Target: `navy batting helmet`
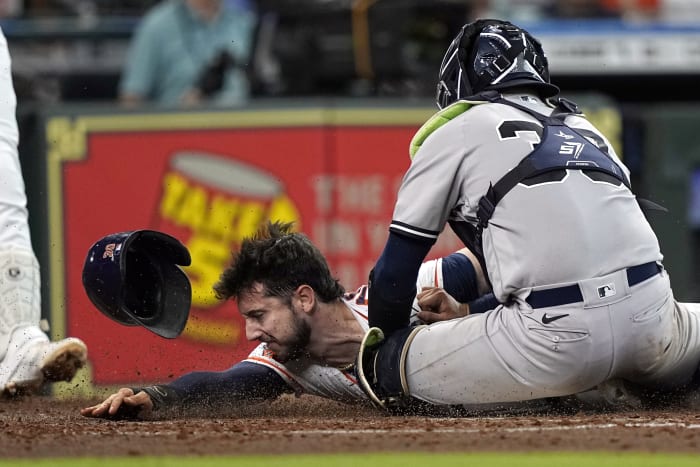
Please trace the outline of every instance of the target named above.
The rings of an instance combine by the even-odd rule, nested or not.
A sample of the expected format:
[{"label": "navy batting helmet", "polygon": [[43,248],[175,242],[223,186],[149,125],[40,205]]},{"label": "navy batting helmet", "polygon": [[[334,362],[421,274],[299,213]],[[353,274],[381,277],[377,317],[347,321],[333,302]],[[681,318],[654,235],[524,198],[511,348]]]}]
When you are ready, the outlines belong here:
[{"label": "navy batting helmet", "polygon": [[175,338],[183,331],[188,318],[191,301],[191,286],[187,277],[178,265],[187,266],[192,262],[186,247],[175,238],[160,232],[149,230],[138,230],[110,234],[96,242],[89,250],[83,269],[82,279],[85,290],[92,303],[106,316],[121,324],[129,326],[143,326],[158,335],[167,338]]},{"label": "navy batting helmet", "polygon": [[559,93],[559,88],[550,83],[547,59],[539,41],[533,37],[525,30],[506,21],[484,19],[464,25],[449,47],[443,59],[439,72],[436,100],[438,107],[442,109],[459,100],[473,96],[485,90],[493,89],[497,90],[526,85],[537,89],[543,97],[551,97]]}]

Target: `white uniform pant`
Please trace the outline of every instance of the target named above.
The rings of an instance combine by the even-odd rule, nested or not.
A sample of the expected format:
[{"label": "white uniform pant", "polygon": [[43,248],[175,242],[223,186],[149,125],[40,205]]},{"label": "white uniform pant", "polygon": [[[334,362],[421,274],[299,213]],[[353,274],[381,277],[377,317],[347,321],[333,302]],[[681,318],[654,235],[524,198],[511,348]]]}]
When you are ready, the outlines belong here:
[{"label": "white uniform pant", "polygon": [[31,251],[32,249],[28,224],[25,189],[17,148],[19,140],[18,128],[16,118],[16,98],[12,82],[11,63],[6,39],[0,30],[0,247],[20,247]]},{"label": "white uniform pant", "polygon": [[19,133],[16,117],[16,97],[12,83],[11,62],[6,38],[0,30],[0,361],[4,358],[14,335],[14,345],[18,348],[29,340],[47,340],[38,327],[41,315],[40,278],[39,266],[32,247],[28,222],[27,202],[23,177],[18,154]]},{"label": "white uniform pant", "polygon": [[[437,404],[471,404],[520,401],[573,394],[588,390],[609,379],[620,378],[657,387],[673,387],[688,383],[700,361],[700,305],[678,303],[674,300],[666,271],[632,287],[628,287],[625,272],[620,271],[609,276],[579,283],[585,302],[533,310],[524,300],[489,312],[434,324],[418,332],[409,349],[406,368],[409,391],[412,396]],[[591,294],[602,281],[615,284],[616,295],[603,299]],[[543,325],[545,313],[549,319],[558,315],[568,315]]]}]

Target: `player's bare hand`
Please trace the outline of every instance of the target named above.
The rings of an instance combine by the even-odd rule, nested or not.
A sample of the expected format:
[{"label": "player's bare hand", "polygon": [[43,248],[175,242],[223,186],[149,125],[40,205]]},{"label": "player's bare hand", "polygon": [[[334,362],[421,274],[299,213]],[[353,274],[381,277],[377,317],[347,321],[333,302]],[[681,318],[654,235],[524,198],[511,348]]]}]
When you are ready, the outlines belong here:
[{"label": "player's bare hand", "polygon": [[142,390],[135,395],[131,388],[121,388],[119,391],[111,395],[101,403],[90,407],[85,408],[80,411],[81,415],[88,417],[103,418],[133,418],[146,416],[152,412],[153,404],[148,394]]},{"label": "player's bare hand", "polygon": [[469,309],[468,305],[459,303],[442,288],[432,287],[424,287],[417,295],[417,302],[422,311],[416,315],[419,319],[428,324],[435,322],[448,320],[469,315]]}]

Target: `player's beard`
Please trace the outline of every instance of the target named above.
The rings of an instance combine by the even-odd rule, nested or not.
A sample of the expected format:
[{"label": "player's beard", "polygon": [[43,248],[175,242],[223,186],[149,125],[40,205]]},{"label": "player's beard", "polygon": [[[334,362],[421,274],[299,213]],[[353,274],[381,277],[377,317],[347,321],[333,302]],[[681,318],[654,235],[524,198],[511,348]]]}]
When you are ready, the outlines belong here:
[{"label": "player's beard", "polygon": [[311,332],[311,327],[301,316],[294,311],[290,310],[292,314],[291,330],[294,337],[287,342],[284,347],[285,351],[276,352],[275,358],[282,363],[299,357],[307,353]]}]

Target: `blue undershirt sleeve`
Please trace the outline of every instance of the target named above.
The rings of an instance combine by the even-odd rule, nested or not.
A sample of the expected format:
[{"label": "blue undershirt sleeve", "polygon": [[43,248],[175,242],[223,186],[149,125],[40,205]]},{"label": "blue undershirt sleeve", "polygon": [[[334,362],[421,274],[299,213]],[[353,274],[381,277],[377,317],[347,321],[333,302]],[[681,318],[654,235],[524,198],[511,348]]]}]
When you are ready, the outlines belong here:
[{"label": "blue undershirt sleeve", "polygon": [[443,289],[460,303],[467,303],[478,298],[478,288],[475,268],[469,258],[460,253],[455,253],[442,258],[442,269]]},{"label": "blue undershirt sleeve", "polygon": [[378,327],[387,335],[401,328],[409,325],[412,303],[416,293],[416,282],[420,266],[434,243],[431,239],[418,239],[390,232],[384,249],[370,274],[369,285],[369,326]]},{"label": "blue undershirt sleeve", "polygon": [[469,313],[471,314],[482,313],[494,309],[500,305],[500,303],[495,297],[493,293],[488,293],[474,300],[469,302]]},{"label": "blue undershirt sleeve", "polygon": [[286,392],[292,392],[292,388],[273,370],[263,365],[244,361],[237,364],[227,370],[219,372],[194,372],[186,374],[165,386],[175,391],[181,399],[183,407],[188,407],[192,405],[201,405],[214,406],[234,402],[258,402],[275,398]]},{"label": "blue undershirt sleeve", "polygon": [[469,314],[481,313],[495,308],[500,305],[493,293],[489,293],[482,296],[478,296],[478,288],[475,269],[472,263],[465,255],[458,253],[455,253],[443,258],[442,264],[443,282],[443,289],[461,303],[469,303]]}]

